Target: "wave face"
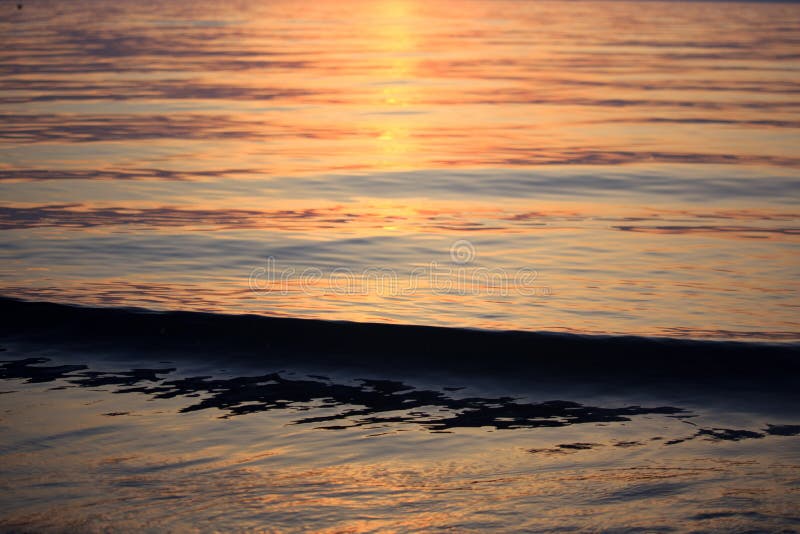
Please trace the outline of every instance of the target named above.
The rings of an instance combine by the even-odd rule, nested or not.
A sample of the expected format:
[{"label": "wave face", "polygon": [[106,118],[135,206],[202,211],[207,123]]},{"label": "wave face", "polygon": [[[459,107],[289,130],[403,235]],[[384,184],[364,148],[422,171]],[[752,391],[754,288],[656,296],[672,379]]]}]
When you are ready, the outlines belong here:
[{"label": "wave face", "polygon": [[126,306],[422,325],[734,340],[798,341],[797,271],[800,109],[796,71],[800,6],[797,2],[553,2],[418,0],[239,3],[175,0],[158,5],[88,0],[77,9],[65,2],[38,0],[0,15],[4,46],[0,52],[0,292],[6,296],[98,306]]},{"label": "wave face", "polygon": [[800,345],[688,340],[623,336],[589,336],[545,332],[497,331],[367,323],[355,323],[192,312],[155,312],[150,310],[91,308],[0,299],[0,308],[8,318],[0,328],[0,333],[10,340],[25,343],[48,343],[115,351],[132,350],[140,354],[168,352],[218,359],[222,353],[227,360],[258,363],[287,361],[296,364],[300,362],[349,367],[354,365],[392,372],[401,369],[505,377],[526,374],[534,376],[613,381],[633,377],[657,382],[675,380],[711,385],[731,378],[767,387],[796,387],[796,374],[800,369]]}]

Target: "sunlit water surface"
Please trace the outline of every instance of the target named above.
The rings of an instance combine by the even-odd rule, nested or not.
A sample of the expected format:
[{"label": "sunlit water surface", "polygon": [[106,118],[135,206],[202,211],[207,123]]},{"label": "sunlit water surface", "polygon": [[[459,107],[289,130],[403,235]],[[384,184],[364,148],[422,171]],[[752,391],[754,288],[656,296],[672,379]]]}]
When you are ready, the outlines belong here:
[{"label": "sunlit water surface", "polygon": [[425,1],[327,2],[32,2],[2,4],[0,65],[0,288],[5,295],[71,302],[489,328],[773,340],[798,340],[798,222],[800,6],[794,3]]}]

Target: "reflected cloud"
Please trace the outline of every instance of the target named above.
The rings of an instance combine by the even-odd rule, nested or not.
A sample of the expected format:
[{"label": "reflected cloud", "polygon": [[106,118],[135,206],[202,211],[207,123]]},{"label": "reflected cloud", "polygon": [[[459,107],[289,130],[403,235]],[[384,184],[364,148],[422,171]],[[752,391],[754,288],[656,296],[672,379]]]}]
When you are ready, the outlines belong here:
[{"label": "reflected cloud", "polygon": [[180,114],[162,115],[82,115],[78,116],[49,114],[27,115],[0,114],[0,118],[6,127],[0,135],[0,141],[10,143],[81,142],[129,141],[155,139],[190,139],[197,140],[220,139],[266,139],[284,137],[300,137],[304,139],[334,139],[353,134],[348,130],[331,128],[301,129],[285,124],[219,115]]},{"label": "reflected cloud", "polygon": [[[508,157],[499,157],[492,155],[467,160],[470,166],[497,166],[576,165],[621,165],[641,163],[718,164],[757,165],[770,165],[782,167],[800,167],[800,158],[759,155],[650,152],[652,151],[607,151],[578,148],[565,150],[555,153],[514,146],[498,149],[497,153],[510,152],[524,155]],[[438,161],[439,165],[464,164],[465,160]]]},{"label": "reflected cloud", "polygon": [[[639,216],[611,216],[596,209],[588,211],[556,209],[517,212],[495,208],[490,204],[477,204],[455,208],[447,204],[429,203],[429,209],[416,210],[368,201],[343,205],[270,210],[157,207],[98,207],[82,204],[53,204],[33,206],[0,206],[0,230],[15,230],[42,228],[77,229],[121,225],[128,225],[152,229],[183,227],[209,230],[250,229],[260,228],[278,231],[291,231],[338,228],[383,230],[402,228],[404,232],[429,230],[455,232],[488,232],[493,233],[549,231],[566,228],[591,227],[598,221],[605,223],[651,223],[675,221],[682,224],[611,224],[611,229],[627,232],[659,234],[700,234],[747,237],[788,237],[800,235],[800,228],[773,224],[796,221],[796,215],[791,213],[748,211],[680,211],[651,209]],[[731,225],[730,220],[746,221],[751,225]],[[707,223],[715,218],[726,222],[716,225]]]},{"label": "reflected cloud", "polygon": [[624,231],[649,233],[658,234],[687,234],[692,233],[713,234],[717,233],[728,234],[736,234],[742,236],[746,236],[752,234],[771,234],[800,235],[800,227],[788,228],[766,228],[734,226],[716,226],[708,225],[686,226],[628,226],[614,226],[618,229]]},{"label": "reflected cloud", "polygon": [[774,120],[760,120],[756,119],[750,120],[742,120],[704,117],[684,118],[650,117],[630,117],[632,118],[608,119],[601,122],[604,123],[643,124],[671,124],[704,125],[745,126],[775,128],[800,128],[800,121]]},{"label": "reflected cloud", "polygon": [[17,181],[66,180],[159,180],[178,181],[217,178],[248,174],[263,175],[267,171],[256,169],[185,170],[151,169],[146,168],[117,170],[111,169],[102,170],[86,169],[81,170],[69,169],[62,170],[48,169],[18,169],[0,168],[0,181]]},{"label": "reflected cloud", "polygon": [[221,228],[238,228],[267,227],[273,223],[313,220],[316,226],[327,224],[338,224],[346,222],[355,216],[347,213],[338,213],[340,208],[332,208],[324,211],[312,209],[300,210],[280,210],[268,212],[251,210],[213,210],[162,208],[142,209],[119,207],[82,209],[82,205],[69,204],[65,205],[52,205],[30,208],[14,208],[0,207],[0,229],[11,229],[44,227],[85,228],[106,225],[142,225],[156,228],[160,227],[215,226]]}]

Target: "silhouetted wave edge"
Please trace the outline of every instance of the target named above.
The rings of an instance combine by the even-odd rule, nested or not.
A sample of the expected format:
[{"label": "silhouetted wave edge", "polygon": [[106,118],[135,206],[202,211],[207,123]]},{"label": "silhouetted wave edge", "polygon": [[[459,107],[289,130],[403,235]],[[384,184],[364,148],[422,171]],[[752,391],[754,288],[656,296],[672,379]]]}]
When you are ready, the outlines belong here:
[{"label": "silhouetted wave edge", "polygon": [[0,297],[0,334],[3,340],[43,344],[114,347],[141,351],[143,360],[158,351],[160,359],[167,350],[199,356],[206,354],[255,361],[266,360],[273,356],[304,362],[324,361],[328,364],[362,362],[388,368],[439,368],[493,374],[532,372],[590,377],[635,375],[656,378],[690,377],[700,379],[730,376],[752,379],[764,377],[795,381],[800,367],[800,344],[744,341],[721,341],[631,336],[591,335],[547,332],[499,331],[444,327],[367,323],[184,311],[156,311],[140,308],[88,307]]}]

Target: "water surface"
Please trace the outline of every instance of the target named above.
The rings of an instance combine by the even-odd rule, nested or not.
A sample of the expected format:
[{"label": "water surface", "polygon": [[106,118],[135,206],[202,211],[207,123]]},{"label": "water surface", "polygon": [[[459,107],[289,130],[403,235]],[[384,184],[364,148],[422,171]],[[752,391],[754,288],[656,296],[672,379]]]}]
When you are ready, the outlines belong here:
[{"label": "water surface", "polygon": [[335,2],[75,1],[24,0],[0,6],[0,295],[90,306],[75,308],[0,299],[0,528],[12,532],[315,531],[751,532],[800,530],[799,288],[800,4],[792,2],[340,0]]},{"label": "water surface", "polygon": [[2,294],[42,300],[418,324],[733,339],[798,340],[797,202],[800,135],[798,4],[759,2],[419,2],[411,0],[368,2],[53,2],[38,0],[2,6],[0,66],[0,246]]},{"label": "water surface", "polygon": [[[800,528],[797,491],[800,480],[800,413],[797,393],[798,347],[714,342],[680,342],[457,330],[121,310],[62,308],[0,301],[11,321],[0,326],[3,347],[0,374],[0,529],[15,532],[193,531],[362,532],[445,530],[463,532],[642,532],[792,532]],[[225,330],[250,332],[250,336],[218,335]]]}]

